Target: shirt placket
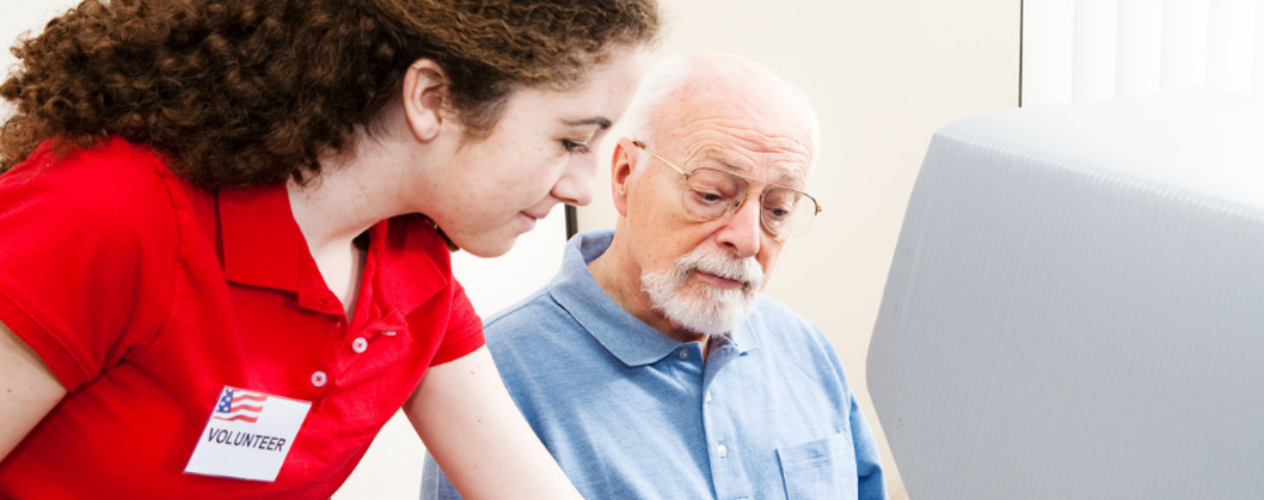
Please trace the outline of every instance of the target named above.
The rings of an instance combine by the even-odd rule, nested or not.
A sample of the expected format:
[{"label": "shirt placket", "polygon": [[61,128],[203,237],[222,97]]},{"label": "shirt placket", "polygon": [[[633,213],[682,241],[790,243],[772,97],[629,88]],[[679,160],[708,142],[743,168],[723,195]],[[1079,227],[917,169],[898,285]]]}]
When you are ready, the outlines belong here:
[{"label": "shirt placket", "polygon": [[393,310],[386,312],[375,306],[371,319],[356,327],[355,332],[348,335],[349,341],[350,355],[346,360],[347,367],[371,348],[383,348],[383,344],[403,332],[406,327],[402,315]]},{"label": "shirt placket", "polygon": [[338,299],[321,283],[316,283],[309,280],[301,283],[297,292],[300,306],[313,312],[323,315],[326,323],[325,330],[326,334],[323,339],[312,339],[312,341],[326,341],[330,347],[325,349],[326,355],[315,360],[309,371],[309,381],[313,391],[311,399],[314,403],[328,390],[341,370],[339,348],[347,339],[348,327],[344,312]]},{"label": "shirt placket", "polygon": [[300,305],[330,316],[329,338],[333,340],[330,353],[311,375],[312,386],[323,393],[333,386],[337,386],[337,381],[384,338],[394,337],[406,328],[404,318],[394,308],[384,304],[379,290],[371,285],[377,277],[377,268],[381,255],[380,246],[371,246],[365,261],[360,292],[354,320],[349,322],[339,300],[322,282],[316,283],[316,276],[311,276],[299,287]]},{"label": "shirt placket", "polygon": [[751,487],[742,471],[743,463],[742,456],[745,451],[742,446],[742,441],[730,417],[731,411],[728,407],[732,399],[718,382],[722,376],[722,369],[739,355],[736,349],[727,342],[719,341],[712,348],[705,369],[701,402],[705,437],[712,476],[712,486],[718,500],[749,500],[753,497]]},{"label": "shirt placket", "polygon": [[[343,317],[338,318],[335,335],[336,343],[333,352],[331,367],[335,370],[334,376],[344,375],[366,356],[371,356],[374,349],[386,348],[385,344],[405,331],[406,325],[403,316],[394,310],[385,311],[379,304],[375,303],[366,311],[368,319],[358,318],[350,323]],[[365,296],[369,301],[372,297]]]}]

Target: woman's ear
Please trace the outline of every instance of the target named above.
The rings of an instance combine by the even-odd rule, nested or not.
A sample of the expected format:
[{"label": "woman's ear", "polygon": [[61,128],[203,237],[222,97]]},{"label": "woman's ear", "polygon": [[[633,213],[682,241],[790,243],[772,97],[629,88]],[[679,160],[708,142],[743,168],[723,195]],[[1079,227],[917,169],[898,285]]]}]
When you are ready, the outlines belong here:
[{"label": "woman's ear", "polygon": [[428,59],[419,59],[412,64],[405,73],[402,88],[403,107],[410,130],[418,141],[429,142],[437,136],[444,122],[449,116],[446,111],[449,83],[443,70],[435,61]]}]

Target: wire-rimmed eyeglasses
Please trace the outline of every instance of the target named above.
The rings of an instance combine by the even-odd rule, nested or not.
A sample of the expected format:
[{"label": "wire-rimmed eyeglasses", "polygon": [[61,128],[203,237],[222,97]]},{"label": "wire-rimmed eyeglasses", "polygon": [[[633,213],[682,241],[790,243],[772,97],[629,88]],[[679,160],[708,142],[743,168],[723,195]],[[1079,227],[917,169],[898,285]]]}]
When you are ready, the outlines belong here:
[{"label": "wire-rimmed eyeglasses", "polygon": [[687,172],[656,153],[639,140],[633,140],[632,144],[645,151],[673,169],[685,178],[687,188],[683,194],[683,203],[687,212],[697,220],[713,220],[728,216],[736,212],[748,197],[750,182],[762,183],[768,186],[760,194],[760,220],[765,229],[774,236],[782,238],[801,236],[807,232],[816,216],[823,210],[812,196],[793,188],[765,182],[725,170],[703,167],[696,168]]}]

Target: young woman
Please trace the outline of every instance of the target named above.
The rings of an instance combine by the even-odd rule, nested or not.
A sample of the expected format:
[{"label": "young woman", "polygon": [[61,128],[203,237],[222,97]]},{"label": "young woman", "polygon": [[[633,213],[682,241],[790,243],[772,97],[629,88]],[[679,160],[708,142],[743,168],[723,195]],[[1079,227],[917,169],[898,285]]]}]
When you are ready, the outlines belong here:
[{"label": "young woman", "polygon": [[596,144],[627,105],[658,27],[655,0],[87,0],[14,48],[22,63],[0,89],[16,110],[0,133],[0,405],[0,498],[327,498],[343,483],[385,422],[401,407],[465,498],[574,498],[579,497],[513,406],[482,343],[481,324],[449,268],[449,246],[483,256],[498,256],[557,203],[585,204],[591,196]]}]

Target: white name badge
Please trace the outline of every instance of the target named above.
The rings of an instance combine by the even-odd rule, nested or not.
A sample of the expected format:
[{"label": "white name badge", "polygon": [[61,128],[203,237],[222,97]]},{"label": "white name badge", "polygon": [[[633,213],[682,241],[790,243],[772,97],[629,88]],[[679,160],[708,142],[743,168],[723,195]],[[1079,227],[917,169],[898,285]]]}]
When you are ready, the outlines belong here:
[{"label": "white name badge", "polygon": [[271,482],[275,480],[294,441],[295,437],[311,407],[311,403],[232,387],[225,386],[185,470],[187,473]]}]

